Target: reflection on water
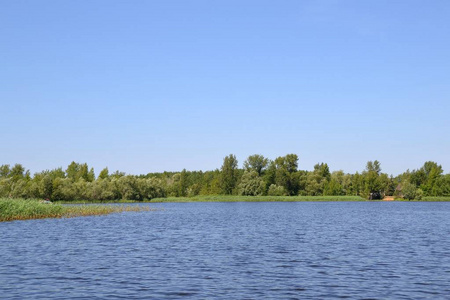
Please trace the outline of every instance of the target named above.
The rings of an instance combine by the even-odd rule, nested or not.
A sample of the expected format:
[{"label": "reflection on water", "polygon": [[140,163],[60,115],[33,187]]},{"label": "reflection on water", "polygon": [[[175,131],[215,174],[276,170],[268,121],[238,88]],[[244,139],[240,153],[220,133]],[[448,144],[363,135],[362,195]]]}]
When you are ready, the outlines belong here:
[{"label": "reflection on water", "polygon": [[114,214],[108,216],[65,219],[51,219],[0,223],[0,298],[11,299],[139,299],[184,298],[199,299],[212,298],[235,299],[303,299],[344,298],[400,299],[447,298],[450,290],[450,203],[319,202],[281,203],[170,203],[149,205],[163,210],[148,212]]}]

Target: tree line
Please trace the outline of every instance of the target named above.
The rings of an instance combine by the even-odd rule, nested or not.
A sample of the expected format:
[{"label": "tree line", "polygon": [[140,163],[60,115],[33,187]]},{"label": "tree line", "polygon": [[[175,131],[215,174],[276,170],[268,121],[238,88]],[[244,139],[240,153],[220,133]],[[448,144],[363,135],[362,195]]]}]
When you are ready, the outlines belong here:
[{"label": "tree line", "polygon": [[129,175],[118,171],[111,173],[106,167],[96,176],[94,170],[85,163],[72,162],[66,169],[60,168],[38,172],[33,175],[20,164],[12,166],[5,164],[0,166],[0,197],[19,198],[44,198],[67,201],[80,200],[94,201],[131,200],[143,201],[161,197],[191,197],[199,195],[292,196],[298,195],[319,196],[359,196],[369,199],[379,199],[385,196],[395,196],[410,199],[419,199],[424,196],[450,196],[450,174],[444,175],[442,167],[435,162],[428,161],[419,169],[405,172],[395,177],[381,172],[381,165],[377,160],[367,162],[365,170],[353,174],[345,173],[342,170],[331,172],[327,163],[317,163],[312,171],[300,170],[298,166],[298,155],[288,154],[272,160],[258,154],[249,156],[240,168],[235,155],[231,154],[224,158],[221,168],[211,171],[188,171],[184,169],[180,172],[149,173],[145,175]]}]

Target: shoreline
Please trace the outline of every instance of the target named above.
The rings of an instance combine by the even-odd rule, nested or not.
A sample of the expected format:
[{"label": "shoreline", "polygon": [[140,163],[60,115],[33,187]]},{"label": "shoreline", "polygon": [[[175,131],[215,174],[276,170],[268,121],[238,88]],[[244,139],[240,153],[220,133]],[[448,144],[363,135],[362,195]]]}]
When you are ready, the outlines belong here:
[{"label": "shoreline", "polygon": [[357,196],[253,196],[215,195],[213,196],[176,197],[158,198],[152,198],[154,199],[140,201],[136,200],[123,200],[91,201],[78,200],[70,201],[57,201],[54,203],[67,204],[116,204],[139,203],[185,203],[208,202],[450,202],[450,197],[425,197],[420,200],[408,200],[400,198],[396,198],[392,200],[370,200]]}]

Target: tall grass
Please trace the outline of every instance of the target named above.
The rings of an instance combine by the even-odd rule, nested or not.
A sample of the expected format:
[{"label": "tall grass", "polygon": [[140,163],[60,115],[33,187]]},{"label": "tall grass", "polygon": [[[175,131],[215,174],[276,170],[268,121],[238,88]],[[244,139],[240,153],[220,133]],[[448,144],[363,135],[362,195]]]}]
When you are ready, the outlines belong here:
[{"label": "tall grass", "polygon": [[434,201],[439,202],[450,201],[450,196],[443,196],[439,197],[431,196],[428,196],[424,197],[420,200],[417,201],[427,201],[432,202]]},{"label": "tall grass", "polygon": [[155,198],[150,201],[153,202],[290,202],[313,201],[367,201],[359,196],[249,196],[219,195],[216,196],[207,196],[183,197]]},{"label": "tall grass", "polygon": [[102,215],[130,211],[145,211],[152,210],[148,207],[132,206],[102,205],[87,205],[65,206],[58,204],[48,204],[42,203],[37,200],[9,199],[0,199],[0,221],[26,220],[31,219],[54,218],[66,218],[82,216],[87,216]]}]

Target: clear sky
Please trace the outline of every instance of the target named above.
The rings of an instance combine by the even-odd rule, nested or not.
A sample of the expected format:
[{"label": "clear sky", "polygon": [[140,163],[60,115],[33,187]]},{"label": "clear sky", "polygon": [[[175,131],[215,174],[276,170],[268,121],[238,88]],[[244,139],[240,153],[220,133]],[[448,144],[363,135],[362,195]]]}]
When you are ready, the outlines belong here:
[{"label": "clear sky", "polygon": [[272,159],[290,153],[299,154],[299,169],[310,170],[319,162],[327,162],[331,170],[362,171],[368,160],[380,160],[383,172],[396,175],[406,170],[420,168],[427,159],[443,165],[445,173],[450,172],[450,1],[382,0],[302,0],[284,1],[242,0],[204,1],[188,0],[116,1],[0,0],[0,164],[20,163],[33,172],[67,166],[73,160],[94,167],[97,175],[103,167],[133,174],[164,171],[195,170],[211,170],[220,167],[225,156],[231,153],[236,155],[241,166],[247,156],[258,153]]}]

